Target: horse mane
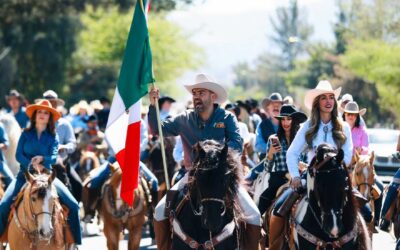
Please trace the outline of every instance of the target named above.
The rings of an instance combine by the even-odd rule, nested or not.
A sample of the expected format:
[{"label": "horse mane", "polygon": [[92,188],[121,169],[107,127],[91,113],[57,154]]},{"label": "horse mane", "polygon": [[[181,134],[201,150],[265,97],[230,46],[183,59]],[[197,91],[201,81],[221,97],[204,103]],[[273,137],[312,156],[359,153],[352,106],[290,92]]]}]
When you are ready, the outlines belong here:
[{"label": "horse mane", "polygon": [[93,164],[93,169],[100,167],[100,162],[98,158],[94,152],[86,151],[82,156],[80,160],[79,165],[82,166],[85,161],[89,158],[92,160],[94,165]]},{"label": "horse mane", "polygon": [[110,185],[116,188],[119,186],[122,176],[122,171],[118,163],[119,162],[115,162],[115,163],[109,165],[108,167],[110,167],[112,174],[108,181],[109,185]]},{"label": "horse mane", "polygon": [[[226,200],[227,207],[232,207],[237,215],[242,215],[241,210],[235,202],[238,190],[238,186],[243,180],[242,172],[243,174],[243,166],[241,162],[240,155],[238,152],[228,147],[226,158],[222,159],[218,159],[223,161],[221,165],[226,171],[224,177],[226,180],[227,189]],[[223,145],[214,140],[207,140],[197,143],[194,147],[195,155],[195,159],[193,164],[193,168],[189,169],[189,176],[195,176],[195,172],[198,171],[198,167],[200,167],[202,160],[198,153],[201,148],[206,152],[211,150],[216,147],[217,147],[219,151],[223,150]],[[189,178],[188,184],[189,190],[194,190],[196,184],[196,178]]]}]

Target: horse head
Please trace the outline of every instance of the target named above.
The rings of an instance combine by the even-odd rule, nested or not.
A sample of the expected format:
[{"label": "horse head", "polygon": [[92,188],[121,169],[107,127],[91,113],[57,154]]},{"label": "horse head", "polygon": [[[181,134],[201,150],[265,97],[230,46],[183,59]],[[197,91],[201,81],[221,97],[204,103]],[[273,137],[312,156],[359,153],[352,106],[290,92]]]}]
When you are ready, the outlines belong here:
[{"label": "horse head", "polygon": [[[323,144],[317,148],[316,155],[311,162],[307,175],[307,189],[310,205],[315,218],[323,230],[332,238],[337,238],[344,228],[343,223],[343,210],[350,198],[350,184],[346,168],[343,162],[344,152],[340,149],[338,152],[329,145]],[[319,213],[315,212],[319,208]]]},{"label": "horse head", "polygon": [[229,150],[227,145],[222,145],[215,141],[211,140],[206,140],[195,145],[194,150],[195,158],[193,168],[189,174],[193,178],[190,184],[190,194],[192,198],[196,197],[195,202],[198,207],[197,215],[201,214],[201,222],[203,228],[212,232],[219,232],[224,225],[224,216],[226,215],[233,219],[234,199],[236,195],[240,164],[239,160],[235,153]]},{"label": "horse head", "polygon": [[354,168],[352,172],[352,183],[367,200],[370,200],[372,197],[372,188],[374,184],[374,180],[375,174],[373,162],[374,162],[375,156],[374,151],[369,155],[359,155],[356,151],[354,157],[353,155],[354,165],[353,163]]},{"label": "horse head", "polygon": [[56,176],[56,172],[54,170],[51,175],[42,174],[34,176],[28,172],[25,172],[25,176],[29,184],[28,185],[24,192],[24,196],[23,200],[27,218],[31,218],[31,222],[33,222],[29,228],[35,228],[35,230],[38,235],[39,239],[44,240],[49,240],[53,237],[54,233],[53,224],[53,217],[55,210],[55,203],[57,198],[57,194],[55,189],[52,184]]}]

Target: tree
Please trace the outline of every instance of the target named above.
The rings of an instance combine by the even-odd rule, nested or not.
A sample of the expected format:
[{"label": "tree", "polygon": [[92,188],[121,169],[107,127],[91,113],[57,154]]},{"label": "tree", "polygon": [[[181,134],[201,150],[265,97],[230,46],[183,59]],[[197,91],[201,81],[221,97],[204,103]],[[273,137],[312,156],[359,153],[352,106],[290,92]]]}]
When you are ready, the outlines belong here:
[{"label": "tree", "polygon": [[276,10],[276,20],[270,18],[270,21],[273,27],[275,34],[269,38],[280,48],[282,58],[285,63],[284,65],[286,71],[291,71],[294,67],[294,62],[297,56],[304,50],[304,46],[307,42],[308,38],[312,32],[312,27],[307,24],[305,15],[300,15],[297,3],[297,0],[291,0],[288,8],[281,7]]},{"label": "tree", "polygon": [[[367,41],[359,40],[353,40],[349,47],[348,51],[342,56],[341,60],[342,64],[358,75],[361,76],[369,81],[375,82],[380,98],[377,100],[381,108],[390,112],[398,117],[400,110],[400,46],[382,42],[379,40],[371,40]],[[396,124],[400,124],[399,120]]]},{"label": "tree", "polygon": [[[80,33],[78,39],[80,46],[74,57],[75,66],[71,70],[71,75],[75,75],[70,84],[70,92],[73,93],[84,84],[86,85],[85,94],[90,98],[97,98],[102,95],[109,95],[114,90],[124,52],[127,37],[132,19],[133,11],[126,12],[125,14],[120,13],[116,7],[112,8],[88,8],[86,13],[80,17],[84,28]],[[166,20],[165,15],[161,13],[150,13],[149,20],[149,27],[150,41],[153,57],[153,64],[157,85],[163,94],[176,94],[177,88],[174,80],[183,74],[185,70],[193,69],[201,63],[202,59],[201,49],[190,42],[187,37],[176,24]],[[83,96],[71,95],[70,102],[77,102]],[[95,83],[98,88],[92,88]]]}]

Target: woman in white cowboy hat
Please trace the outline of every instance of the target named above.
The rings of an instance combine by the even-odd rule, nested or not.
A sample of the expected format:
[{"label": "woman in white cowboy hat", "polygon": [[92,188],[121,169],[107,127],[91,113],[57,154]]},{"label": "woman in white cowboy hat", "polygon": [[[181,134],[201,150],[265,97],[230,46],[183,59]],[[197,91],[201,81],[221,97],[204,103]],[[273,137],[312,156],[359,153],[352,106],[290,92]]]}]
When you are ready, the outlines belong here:
[{"label": "woman in white cowboy hat", "polygon": [[343,120],[347,122],[351,128],[353,145],[353,155],[356,151],[360,154],[364,155],[368,154],[368,148],[369,144],[368,135],[365,128],[361,123],[361,117],[368,111],[364,108],[360,110],[358,104],[353,101],[349,101],[345,106],[343,111],[344,111],[342,116]]},{"label": "woman in white cowboy hat", "polygon": [[[17,160],[20,164],[20,169],[15,180],[13,180],[7,189],[0,203],[0,235],[4,233],[7,225],[8,215],[10,211],[13,200],[17,195],[26,181],[24,171],[35,170],[41,173],[44,169],[51,170],[51,165],[56,163],[59,142],[55,129],[55,122],[61,117],[60,113],[56,109],[52,108],[51,103],[47,100],[40,100],[38,103],[27,106],[26,113],[30,120],[30,127],[24,130],[19,139],[16,155]],[[68,222],[72,232],[75,243],[81,244],[81,232],[79,216],[79,207],[78,203],[63,183],[56,178],[53,183],[54,183],[61,202],[69,208]]]},{"label": "woman in white cowboy hat", "polygon": [[[291,178],[291,189],[289,189],[279,198],[274,207],[270,225],[271,230],[270,235],[270,250],[277,249],[283,239],[283,227],[285,220],[278,211],[282,205],[294,192],[296,190],[302,186],[302,181],[300,177],[299,167],[299,160],[300,156],[306,148],[307,156],[307,160],[311,161],[315,153],[316,148],[322,143],[326,143],[344,151],[344,161],[346,165],[350,165],[353,150],[351,133],[349,125],[341,120],[338,115],[338,105],[337,100],[341,92],[341,88],[333,89],[329,81],[324,80],[319,82],[315,89],[309,90],[306,94],[304,104],[311,112],[309,118],[302,126],[297,133],[287,152],[286,161]],[[286,208],[283,210],[290,210]]]}]

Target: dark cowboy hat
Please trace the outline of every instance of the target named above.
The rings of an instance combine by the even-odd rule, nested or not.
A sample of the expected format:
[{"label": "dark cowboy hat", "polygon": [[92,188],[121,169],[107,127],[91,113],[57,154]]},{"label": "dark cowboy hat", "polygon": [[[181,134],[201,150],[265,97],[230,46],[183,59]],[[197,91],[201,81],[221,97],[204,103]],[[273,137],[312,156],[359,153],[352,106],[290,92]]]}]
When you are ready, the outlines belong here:
[{"label": "dark cowboy hat", "polygon": [[245,109],[249,114],[251,110],[251,106],[245,102],[241,101],[242,100],[238,100],[237,99],[236,104],[240,109],[240,107]]},{"label": "dark cowboy hat", "polygon": [[229,103],[225,105],[225,110],[233,110],[236,116],[239,116],[240,114],[240,109],[237,105],[230,103]]},{"label": "dark cowboy hat", "polygon": [[167,102],[173,103],[176,102],[175,99],[172,98],[168,96],[163,96],[158,99],[158,104],[160,108],[161,108],[164,103]]},{"label": "dark cowboy hat", "polygon": [[96,121],[98,120],[96,115],[90,115],[89,117],[85,119],[85,123]]},{"label": "dark cowboy hat", "polygon": [[267,106],[272,103],[275,102],[279,102],[283,104],[283,100],[281,94],[279,93],[272,93],[265,101],[265,105]]},{"label": "dark cowboy hat", "polygon": [[[51,101],[56,101],[57,105],[62,106],[64,106],[65,103],[64,100],[60,99],[55,91],[51,90],[48,90],[43,93],[42,99],[44,99]],[[36,99],[35,102],[36,103],[40,101],[41,99]]]},{"label": "dark cowboy hat", "polygon": [[292,117],[290,118],[295,119],[300,123],[302,123],[307,120],[307,116],[304,113],[297,110],[294,105],[287,104],[283,104],[280,110],[280,114],[274,118],[281,119],[285,117]]},{"label": "dark cowboy hat", "polygon": [[22,102],[24,98],[23,97],[17,90],[13,89],[11,90],[10,90],[9,94],[5,96],[7,101],[10,99],[8,98],[15,97],[17,98]]},{"label": "dark cowboy hat", "polygon": [[247,105],[248,104],[253,110],[253,108],[257,108],[258,106],[258,101],[252,98],[251,98],[249,99],[248,99],[245,101]]}]

